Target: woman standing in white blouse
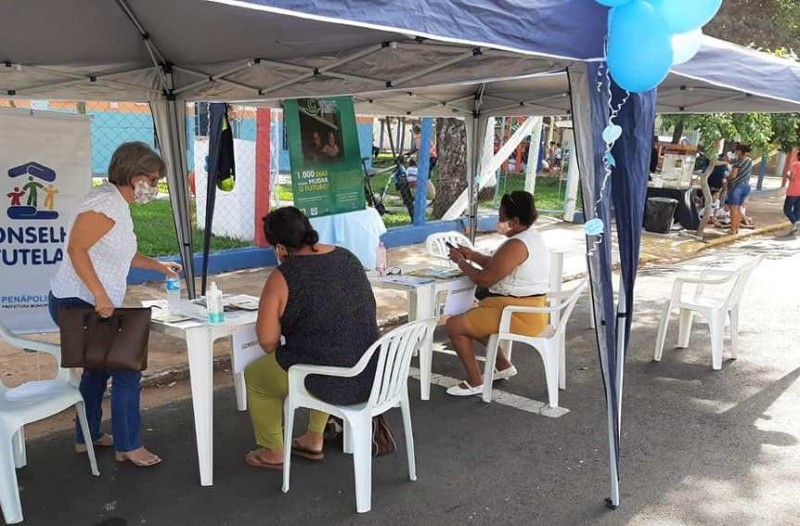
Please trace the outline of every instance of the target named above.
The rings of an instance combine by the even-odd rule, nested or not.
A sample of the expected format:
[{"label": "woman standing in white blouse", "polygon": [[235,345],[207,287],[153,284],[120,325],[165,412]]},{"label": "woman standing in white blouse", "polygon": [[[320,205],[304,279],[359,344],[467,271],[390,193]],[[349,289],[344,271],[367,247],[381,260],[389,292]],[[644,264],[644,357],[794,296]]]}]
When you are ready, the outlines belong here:
[{"label": "woman standing in white blouse", "polygon": [[[68,257],[62,261],[52,281],[49,299],[50,314],[58,324],[58,306],[90,306],[102,317],[110,317],[115,309],[122,306],[127,288],[127,276],[131,266],[176,275],[181,269],[180,264],[155,260],[139,253],[130,210],[130,203],[146,204],[158,195],[157,183],[165,174],[165,162],[147,145],[139,141],[122,144],[114,153],[108,169],[108,182],[94,189],[82,199],[69,228],[66,244]],[[143,446],[140,439],[140,411],[139,404],[141,371],[83,369],[80,390],[84,399],[93,443],[98,446],[115,447],[117,461],[129,461],[137,466],[146,467],[158,464],[162,460]],[[104,434],[100,428],[102,417],[102,399],[106,390],[109,377],[113,378],[111,405],[113,435]],[[86,452],[85,439],[78,425],[76,431],[76,452]]]}]

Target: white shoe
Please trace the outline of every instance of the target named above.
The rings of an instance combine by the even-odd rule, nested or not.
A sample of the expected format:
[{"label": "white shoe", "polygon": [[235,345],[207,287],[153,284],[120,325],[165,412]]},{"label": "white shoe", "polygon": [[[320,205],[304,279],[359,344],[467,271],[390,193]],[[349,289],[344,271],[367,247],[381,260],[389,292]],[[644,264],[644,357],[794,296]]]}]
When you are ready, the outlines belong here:
[{"label": "white shoe", "polygon": [[458,384],[447,389],[447,394],[454,396],[458,396],[462,397],[475,395],[483,393],[483,386],[481,385],[474,387],[472,387],[467,381],[463,381]]},{"label": "white shoe", "polygon": [[796,222],[794,223],[793,223],[788,233],[791,234],[795,234],[797,233],[799,228],[800,228],[800,222]]},{"label": "white shoe", "polygon": [[517,375],[519,373],[513,364],[511,366],[499,372],[495,367],[493,378],[495,380],[507,380]]}]

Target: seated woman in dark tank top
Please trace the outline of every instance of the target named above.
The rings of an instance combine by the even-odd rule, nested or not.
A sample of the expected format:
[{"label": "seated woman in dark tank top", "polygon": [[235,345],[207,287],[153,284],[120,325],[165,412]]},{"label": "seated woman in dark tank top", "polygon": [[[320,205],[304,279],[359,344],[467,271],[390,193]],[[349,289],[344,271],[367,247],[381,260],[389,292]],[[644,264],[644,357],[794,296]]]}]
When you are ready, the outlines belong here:
[{"label": "seated woman in dark tank top", "polygon": [[[281,470],[283,458],[283,405],[288,389],[287,371],[292,365],[301,364],[353,367],[379,336],[376,317],[376,302],[362,263],[346,249],[318,243],[318,235],[301,211],[293,207],[284,207],[273,211],[264,218],[264,231],[279,260],[279,265],[269,276],[262,292],[256,328],[259,342],[266,355],[250,364],[245,371],[249,409],[257,443],[260,448],[247,454],[246,460],[251,466]],[[369,398],[376,367],[376,357],[363,373],[353,378],[308,377],[306,387],[317,397],[332,404],[347,405],[365,402]],[[295,454],[311,460],[323,460],[323,432],[329,415],[311,410],[307,432],[288,445]],[[280,343],[281,334],[285,339],[285,344]]]}]

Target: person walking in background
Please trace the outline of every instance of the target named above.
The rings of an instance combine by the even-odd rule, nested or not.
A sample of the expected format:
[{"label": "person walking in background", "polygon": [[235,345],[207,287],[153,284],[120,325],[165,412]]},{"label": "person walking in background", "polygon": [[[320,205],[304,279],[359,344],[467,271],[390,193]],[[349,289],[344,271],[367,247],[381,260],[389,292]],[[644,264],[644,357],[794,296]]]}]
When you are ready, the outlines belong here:
[{"label": "person walking in background", "polygon": [[784,178],[782,182],[782,189],[788,181],[788,187],[786,190],[786,195],[783,209],[784,213],[791,222],[791,227],[788,233],[789,236],[795,236],[800,226],[800,149],[798,149],[795,160],[791,163],[788,171],[784,174]]},{"label": "person walking in background", "polygon": [[742,207],[751,190],[750,185],[750,180],[753,170],[753,162],[750,156],[751,149],[748,145],[738,144],[735,150],[736,156],[731,173],[723,178],[724,185],[727,189],[727,196],[726,204],[729,205],[731,217],[731,225],[730,234],[737,235],[742,221]]}]

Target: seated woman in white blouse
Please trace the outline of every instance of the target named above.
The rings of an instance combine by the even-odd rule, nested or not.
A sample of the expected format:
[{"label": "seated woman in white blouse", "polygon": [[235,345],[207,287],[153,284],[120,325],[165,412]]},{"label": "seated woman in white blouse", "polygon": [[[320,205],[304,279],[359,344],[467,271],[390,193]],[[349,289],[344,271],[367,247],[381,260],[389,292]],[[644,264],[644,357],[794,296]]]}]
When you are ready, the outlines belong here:
[{"label": "seated woman in white blouse", "polygon": [[[450,249],[450,257],[473,283],[489,289],[489,296],[481,300],[478,305],[465,313],[448,319],[447,330],[456,352],[467,372],[467,379],[448,389],[446,393],[456,396],[468,396],[481,393],[483,380],[475,355],[474,341],[479,341],[485,345],[491,335],[498,332],[503,309],[508,305],[538,307],[545,307],[549,281],[549,255],[541,235],[532,225],[539,217],[532,194],[522,191],[516,191],[503,196],[500,206],[497,231],[508,238],[493,256],[487,256],[463,246]],[[513,314],[510,327],[513,333],[535,336],[542,332],[548,323],[548,316],[544,314]],[[497,354],[495,379],[507,379],[518,373],[502,351]]]}]

